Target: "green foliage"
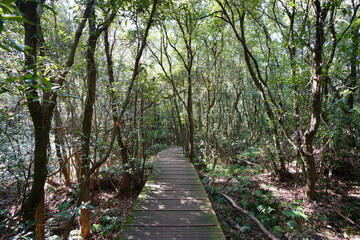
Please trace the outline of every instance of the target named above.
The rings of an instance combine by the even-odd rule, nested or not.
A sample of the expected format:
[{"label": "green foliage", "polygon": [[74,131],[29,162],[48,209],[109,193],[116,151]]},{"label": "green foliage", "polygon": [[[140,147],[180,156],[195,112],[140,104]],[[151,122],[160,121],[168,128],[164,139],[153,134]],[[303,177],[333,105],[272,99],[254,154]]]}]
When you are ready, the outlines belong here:
[{"label": "green foliage", "polygon": [[303,208],[299,205],[292,203],[285,203],[282,205],[286,208],[281,212],[286,218],[284,221],[286,225],[285,228],[288,231],[292,231],[293,229],[300,230],[301,225],[302,221],[307,221],[310,219],[309,218],[305,213]]},{"label": "green foliage", "polygon": [[[301,205],[303,202],[299,200],[293,202],[285,203],[279,202],[271,192],[263,189],[259,189],[250,178],[249,175],[257,171],[255,167],[251,165],[243,166],[236,164],[232,164],[225,167],[219,167],[211,171],[207,172],[207,176],[212,179],[221,178],[232,178],[232,182],[231,186],[214,185],[214,186],[207,187],[208,192],[215,197],[215,201],[219,204],[224,204],[226,201],[220,196],[225,190],[229,196],[233,195],[238,200],[238,204],[261,221],[264,226],[274,231],[279,237],[290,231],[295,231],[290,236],[301,236],[299,235],[303,230],[303,226],[304,221],[309,221],[309,217],[305,212]],[[252,226],[244,219],[242,214],[237,214],[234,216],[240,225],[243,233],[251,234]],[[244,158],[246,157],[248,161],[253,161],[257,159],[261,153],[261,149],[252,148],[239,155]],[[205,184],[211,180],[204,178]],[[233,216],[233,213],[227,213]]]},{"label": "green foliage", "polygon": [[27,221],[26,223],[20,225],[14,232],[18,232],[17,233],[13,238],[13,239],[26,240],[33,240],[34,238],[34,233],[32,232],[30,232],[27,230],[36,224],[36,222],[31,222]]},{"label": "green foliage", "polygon": [[282,213],[283,214],[287,217],[289,218],[296,219],[300,218],[301,219],[308,220],[308,216],[304,213],[303,209],[299,206],[296,207],[290,210],[283,210]]},{"label": "green foliage", "polygon": [[102,170],[99,174],[99,176],[103,178],[104,177],[108,175],[121,175],[125,166],[123,165],[116,164],[114,165],[113,165]]},{"label": "green foliage", "polygon": [[239,155],[240,160],[241,158],[245,158],[247,160],[251,161],[255,161],[258,157],[262,151],[260,148],[253,147],[249,147],[251,148],[248,148]]},{"label": "green foliage", "polygon": [[119,229],[119,227],[121,224],[121,217],[113,210],[110,209],[105,212],[100,221],[100,224],[98,224],[98,229],[102,236],[106,236],[110,234],[110,233],[114,233],[114,231]]},{"label": "green foliage", "polygon": [[103,230],[103,226],[100,224],[93,224],[91,227],[91,232],[94,233],[98,233],[102,231]]},{"label": "green foliage", "polygon": [[26,47],[20,44],[10,36],[7,36],[2,32],[9,33],[8,29],[10,25],[12,25],[25,22],[30,23],[29,21],[22,17],[19,13],[12,5],[14,1],[10,0],[11,1],[4,1],[0,2],[0,40],[1,40],[0,44],[0,48],[3,50],[10,52],[16,50],[21,52],[25,50],[27,48]]},{"label": "green foliage", "polygon": [[90,205],[90,201],[85,203],[83,203],[78,207],[73,207],[73,203],[71,203],[75,200],[71,198],[64,202],[62,203],[58,206],[57,207],[58,213],[55,215],[63,219],[69,220],[72,216],[80,216],[80,210],[83,209],[93,209],[93,206]]}]

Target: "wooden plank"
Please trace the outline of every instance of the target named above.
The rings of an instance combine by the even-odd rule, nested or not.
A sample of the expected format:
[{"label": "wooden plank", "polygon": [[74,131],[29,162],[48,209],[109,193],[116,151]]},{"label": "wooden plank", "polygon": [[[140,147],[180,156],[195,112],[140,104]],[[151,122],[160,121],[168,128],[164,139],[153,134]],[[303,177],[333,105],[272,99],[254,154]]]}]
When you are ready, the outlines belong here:
[{"label": "wooden plank", "polygon": [[143,199],[139,201],[134,205],[133,209],[136,210],[212,210],[211,205],[207,199],[204,200],[200,199]]},{"label": "wooden plank", "polygon": [[158,181],[175,180],[198,180],[200,179],[196,176],[190,175],[185,176],[181,175],[180,176],[178,175],[155,175],[151,177],[151,179],[158,180]]},{"label": "wooden plank", "polygon": [[126,237],[120,239],[166,239],[197,240],[225,240],[225,238],[220,227],[218,226],[201,226],[179,227],[147,227],[141,226],[143,227],[130,227],[125,230]]},{"label": "wooden plank", "polygon": [[144,190],[152,190],[150,189],[157,190],[174,190],[178,191],[189,190],[187,191],[194,190],[199,190],[204,191],[202,185],[198,184],[179,184],[175,183],[171,184],[172,183],[164,184],[156,184],[152,183],[147,185],[144,187]]},{"label": "wooden plank", "polygon": [[161,180],[157,179],[150,179],[152,183],[157,184],[165,184],[163,185],[170,184],[180,184],[184,185],[189,184],[200,184],[201,186],[201,183],[199,179],[196,180],[192,179],[166,179]]},{"label": "wooden plank", "polygon": [[138,197],[141,199],[143,198],[146,199],[206,199],[208,198],[205,192],[203,191],[174,191],[170,190],[166,191],[160,190],[153,190],[155,191],[150,191],[145,193]]},{"label": "wooden plank", "polygon": [[171,169],[169,168],[174,169],[191,169],[194,167],[190,166],[189,167],[189,163],[183,164],[163,164],[155,165],[154,167],[158,169]]},{"label": "wooden plank", "polygon": [[160,174],[158,173],[165,174],[184,174],[182,173],[191,174],[196,174],[196,173],[195,169],[189,168],[172,169],[165,168],[161,169],[162,168],[158,168],[154,170],[152,174]]},{"label": "wooden plank", "polygon": [[176,210],[172,211],[166,210],[160,211],[154,210],[152,211],[139,210],[131,212],[133,213],[130,216],[130,222],[126,225],[131,226],[180,226],[203,225],[216,225],[217,220],[215,215],[209,211],[186,211]]},{"label": "wooden plank", "polygon": [[155,178],[177,178],[175,179],[182,178],[193,179],[198,179],[198,176],[194,175],[194,173],[189,172],[187,173],[183,171],[183,172],[176,174],[178,173],[168,173],[156,172],[150,177]]}]

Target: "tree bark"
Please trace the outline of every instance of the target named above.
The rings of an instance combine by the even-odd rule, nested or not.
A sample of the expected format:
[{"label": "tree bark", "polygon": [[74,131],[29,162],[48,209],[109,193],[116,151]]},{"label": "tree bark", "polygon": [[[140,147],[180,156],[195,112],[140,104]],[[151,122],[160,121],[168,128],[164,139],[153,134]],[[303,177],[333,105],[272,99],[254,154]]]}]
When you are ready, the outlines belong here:
[{"label": "tree bark", "polygon": [[356,147],[356,138],[355,127],[353,123],[353,112],[356,92],[358,91],[357,84],[358,61],[357,59],[359,55],[359,47],[360,35],[359,33],[360,25],[358,22],[353,25],[351,29],[352,36],[351,41],[352,39],[352,44],[350,62],[350,76],[348,81],[346,85],[350,92],[349,96],[346,100],[346,108],[345,112],[346,122],[346,127],[348,128],[349,136],[348,135],[349,143],[349,147]]},{"label": "tree bark", "polygon": [[71,183],[71,177],[69,158],[66,157],[64,152],[62,150],[64,146],[64,131],[61,119],[59,110],[55,107],[54,114],[55,125],[54,129],[55,137],[55,142],[56,154],[58,159],[61,172],[63,174],[65,181],[65,185],[69,187]]},{"label": "tree bark", "polygon": [[[16,3],[19,10],[28,22],[24,22],[25,34],[24,44],[29,47],[29,48],[25,54],[25,71],[33,72],[31,78],[26,80],[31,82],[30,87],[26,90],[27,104],[32,120],[34,128],[35,136],[34,156],[33,181],[30,192],[24,201],[21,209],[22,215],[22,222],[28,227],[27,231],[36,231],[36,236],[40,239],[44,239],[44,217],[43,213],[44,193],[45,195],[44,187],[47,176],[48,150],[49,142],[49,133],[51,125],[52,112],[56,104],[39,101],[41,98],[36,90],[37,66],[37,57],[42,36],[41,37],[40,22],[41,16],[39,15],[37,10],[40,6],[39,1],[22,1],[20,0]],[[44,94],[45,99],[49,94]],[[34,225],[36,221],[39,221]]]},{"label": "tree bark", "polygon": [[195,129],[193,109],[192,82],[191,71],[191,67],[190,70],[188,72],[188,90],[187,109],[189,125],[190,151],[189,156],[190,162],[194,162],[195,154]]},{"label": "tree bark", "polygon": [[[96,29],[95,9],[93,7],[90,12],[89,23],[89,29],[88,46],[86,54],[87,68],[87,93],[85,102],[85,106],[82,124],[81,145],[81,163],[80,192],[81,200],[82,204],[87,203],[90,199],[90,189],[88,175],[91,163],[90,158],[90,145],[92,125],[92,121],[94,108],[96,88],[97,72],[95,60],[95,53],[97,42],[99,35]],[[81,234],[84,239],[88,239],[90,236],[90,210],[87,208],[82,208],[80,216]]]},{"label": "tree bark", "polygon": [[313,72],[311,81],[312,85],[312,91],[311,112],[310,123],[307,130],[305,132],[303,141],[305,146],[302,148],[302,152],[305,157],[306,165],[306,196],[309,201],[315,200],[315,190],[317,178],[316,173],[316,166],[314,152],[314,139],[318,128],[320,123],[320,117],[322,100],[321,85],[323,78],[322,67],[323,69],[323,61],[322,56],[324,40],[324,26],[327,13],[327,9],[322,7],[320,0],[314,0],[313,2],[315,13],[315,44],[314,49],[313,68]]}]

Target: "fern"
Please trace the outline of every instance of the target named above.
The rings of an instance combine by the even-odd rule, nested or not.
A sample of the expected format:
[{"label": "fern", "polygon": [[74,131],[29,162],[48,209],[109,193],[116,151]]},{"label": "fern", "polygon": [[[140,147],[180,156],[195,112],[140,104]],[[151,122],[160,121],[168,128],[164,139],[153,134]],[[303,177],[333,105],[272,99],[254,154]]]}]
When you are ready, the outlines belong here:
[{"label": "fern", "polygon": [[273,227],[272,230],[277,234],[282,235],[283,233],[283,231],[281,227],[277,225]]},{"label": "fern", "polygon": [[300,206],[296,206],[295,209],[290,209],[284,210],[283,209],[282,214],[289,218],[294,219],[302,219],[306,221],[308,220],[308,216],[304,213],[304,211]]},{"label": "fern", "polygon": [[273,207],[267,206],[259,205],[258,204],[257,209],[260,213],[268,215],[269,214],[275,210],[276,209],[271,208]]}]

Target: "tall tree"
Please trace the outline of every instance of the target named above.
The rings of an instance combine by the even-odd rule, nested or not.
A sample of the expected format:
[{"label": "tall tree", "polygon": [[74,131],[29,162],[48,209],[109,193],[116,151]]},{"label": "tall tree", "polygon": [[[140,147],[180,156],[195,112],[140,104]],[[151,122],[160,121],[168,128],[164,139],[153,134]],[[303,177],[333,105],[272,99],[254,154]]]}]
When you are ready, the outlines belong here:
[{"label": "tall tree", "polygon": [[[22,80],[26,88],[27,105],[32,119],[35,135],[34,158],[33,176],[34,177],[30,192],[24,201],[22,207],[22,221],[29,227],[28,231],[36,231],[36,237],[39,239],[44,239],[44,194],[44,187],[47,176],[48,150],[49,144],[49,134],[53,112],[56,104],[57,92],[52,90],[52,85],[57,84],[61,86],[68,71],[74,61],[75,52],[85,23],[84,21],[80,21],[66,64],[66,70],[61,73],[59,79],[52,79],[51,83],[46,77],[41,74],[41,66],[37,64],[41,46],[43,49],[44,38],[41,29],[41,17],[44,1],[35,1],[31,0],[27,1],[22,0],[18,0],[16,4],[19,10],[27,21],[24,23],[25,35],[24,44],[29,47],[25,54],[25,61],[24,76]],[[88,4],[84,12],[83,16],[86,20],[89,12]],[[45,54],[43,50],[41,54]]]}]

